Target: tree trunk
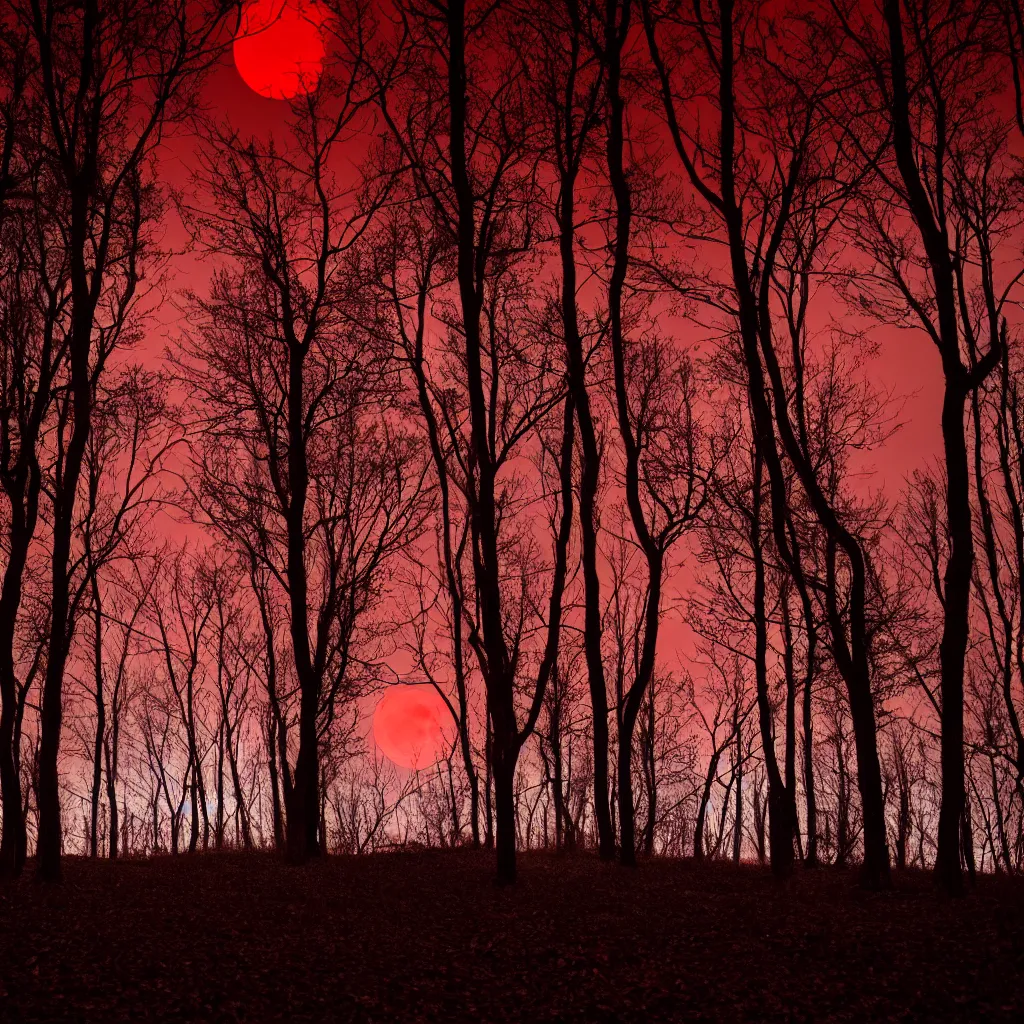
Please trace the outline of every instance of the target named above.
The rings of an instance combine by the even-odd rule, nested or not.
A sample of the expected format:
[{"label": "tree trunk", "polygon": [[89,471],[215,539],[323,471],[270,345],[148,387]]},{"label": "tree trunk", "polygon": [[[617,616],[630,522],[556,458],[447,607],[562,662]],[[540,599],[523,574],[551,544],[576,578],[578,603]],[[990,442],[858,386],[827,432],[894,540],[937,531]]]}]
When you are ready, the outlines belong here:
[{"label": "tree trunk", "polygon": [[594,810],[598,836],[598,852],[602,860],[614,858],[615,838],[611,823],[608,787],[608,709],[602,647],[600,580],[597,567],[598,545],[595,507],[600,473],[600,451],[590,405],[577,305],[577,270],[575,258],[575,225],[576,150],[578,143],[572,134],[572,99],[569,95],[564,110],[565,137],[562,143],[564,156],[560,172],[560,189],[557,215],[562,276],[561,289],[561,309],[569,379],[575,405],[582,452],[579,491],[579,510],[582,547],[581,556],[584,580],[584,644],[593,721]]},{"label": "tree trunk", "polygon": [[606,149],[607,166],[614,199],[615,229],[612,250],[612,268],[608,290],[609,332],[612,348],[617,418],[625,452],[625,491],[631,522],[647,564],[648,583],[642,645],[635,676],[624,697],[619,724],[618,783],[618,808],[621,864],[635,867],[635,816],[632,781],[632,744],[636,721],[645,696],[653,678],[659,627],[664,552],[649,530],[639,491],[641,451],[633,432],[626,379],[622,298],[628,269],[632,218],[631,189],[624,165],[625,102],[621,92],[622,55],[630,27],[630,4],[615,0],[605,0],[604,54],[609,110]]},{"label": "tree trunk", "polygon": [[961,359],[954,271],[944,224],[937,223],[918,167],[910,113],[902,17],[898,0],[883,0],[883,14],[887,25],[891,64],[891,94],[892,144],[910,211],[920,234],[932,280],[944,379],[944,391],[941,421],[946,479],[946,523],[950,552],[943,577],[944,617],[940,649],[941,734],[940,755],[942,778],[935,872],[939,883],[950,895],[962,895],[960,832],[965,803],[964,736],[964,667],[969,638],[970,592],[974,558],[968,458],[964,417],[967,396],[996,365],[1001,354],[996,336],[991,349],[969,375]]},{"label": "tree trunk", "polygon": [[[27,831],[23,811],[21,783],[18,768],[16,720],[18,716],[19,693],[14,658],[14,636],[21,602],[24,571],[32,532],[20,511],[20,506],[12,503],[13,520],[10,532],[10,546],[0,599],[0,796],[3,806],[2,835],[0,839],[0,879],[17,877],[23,869],[27,847]],[[36,481],[32,508],[38,508],[38,471],[32,475]]]},{"label": "tree trunk", "polygon": [[751,528],[751,545],[755,571],[753,605],[755,629],[755,671],[757,700],[762,749],[768,783],[768,824],[770,857],[772,872],[778,879],[788,877],[792,871],[794,855],[794,824],[791,819],[790,804],[777,763],[774,734],[774,719],[768,689],[767,664],[767,624],[765,566],[761,526],[762,504],[762,471],[763,461],[760,446],[755,442]]},{"label": "tree trunk", "polygon": [[217,806],[216,811],[214,834],[214,841],[215,849],[219,850],[223,848],[225,823],[224,810],[224,796],[225,728],[223,720],[218,733],[216,791]]},{"label": "tree trunk", "polygon": [[625,867],[636,867],[635,832],[635,815],[632,780],[632,738],[635,722],[635,716],[631,722],[624,713],[623,726],[619,739],[618,758],[618,790],[620,853],[620,863]]},{"label": "tree trunk", "polygon": [[966,396],[961,387],[947,379],[942,410],[942,427],[947,483],[947,526],[949,538],[949,554],[944,575],[944,621],[940,649],[941,730],[940,755],[942,778],[935,871],[943,888],[953,896],[963,893],[960,850],[960,831],[965,805],[964,732],[964,667],[969,638],[969,609],[971,578],[974,557],[968,461],[964,422]]},{"label": "tree trunk", "polygon": [[289,862],[299,864],[319,854],[318,831],[320,801],[319,790],[318,722],[321,684],[319,666],[314,666],[309,641],[305,513],[309,476],[305,437],[304,366],[306,349],[295,336],[289,336],[288,424],[288,478],[289,496],[286,511],[288,548],[287,555],[287,576],[289,585],[290,633],[300,694],[299,749],[295,766],[293,791],[287,807],[286,836]]},{"label": "tree trunk", "polygon": [[116,783],[118,775],[118,767],[119,725],[115,714],[115,720],[105,745],[106,775],[106,784],[110,829],[108,848],[108,857],[112,860],[117,859],[119,852],[119,813],[116,790]]},{"label": "tree trunk", "polygon": [[489,423],[482,369],[481,311],[486,253],[477,248],[476,199],[469,171],[467,148],[467,85],[465,0],[453,0],[447,5],[448,53],[449,149],[451,179],[456,205],[456,273],[463,325],[473,470],[470,490],[474,572],[486,660],[485,683],[493,733],[492,750],[497,832],[497,881],[503,884],[515,882],[515,845],[514,776],[521,738],[516,720],[514,696],[515,678],[504,634],[495,493],[495,467],[489,440]]},{"label": "tree trunk", "polygon": [[96,723],[93,748],[93,774],[91,791],[90,846],[90,857],[95,859],[97,855],[97,831],[102,779],[102,754],[106,730],[106,714],[104,688],[102,645],[102,608],[99,584],[94,568],[91,584],[93,603],[93,670],[95,691]]},{"label": "tree trunk", "polygon": [[843,738],[841,733],[837,732],[835,739],[837,758],[838,785],[837,802],[836,855],[835,867],[846,868],[849,851],[849,792],[848,775]]},{"label": "tree trunk", "polygon": [[743,763],[742,738],[743,724],[736,713],[734,717],[735,747],[735,762],[736,789],[733,846],[733,861],[735,865],[740,863],[742,851],[743,825]]},{"label": "tree trunk", "polygon": [[651,857],[654,852],[658,802],[658,790],[656,744],[656,731],[657,721],[655,701],[656,691],[652,685],[647,702],[648,721],[647,726],[647,739],[644,752],[645,774],[645,782],[647,790],[647,819],[643,842],[643,852],[646,857]]},{"label": "tree trunk", "polygon": [[808,636],[808,647],[806,673],[804,682],[802,712],[803,774],[806,809],[806,825],[807,839],[804,866],[810,868],[817,867],[819,863],[818,844],[818,828],[813,753],[813,719],[812,688],[814,672],[815,631],[812,614],[809,603],[804,608],[804,618]]},{"label": "tree trunk", "polygon": [[70,196],[71,218],[68,254],[71,289],[71,331],[68,343],[73,424],[60,479],[53,496],[50,609],[46,667],[40,714],[40,733],[37,854],[39,877],[47,882],[61,880],[62,833],[58,765],[63,716],[63,685],[65,668],[74,627],[71,617],[69,568],[77,491],[92,422],[93,400],[90,360],[93,325],[98,292],[94,294],[85,260],[90,242],[89,205],[96,178],[95,156],[90,156],[81,171],[71,170],[66,183]]},{"label": "tree trunk", "polygon": [[699,802],[694,831],[693,848],[694,860],[703,861],[705,857],[705,835],[707,811],[720,757],[719,752],[716,748],[710,759]]},{"label": "tree trunk", "polygon": [[494,848],[494,818],[493,795],[493,733],[489,709],[486,714],[485,761],[485,783],[484,787],[485,821],[484,848],[490,850]]},{"label": "tree trunk", "polygon": [[515,771],[515,758],[499,750],[498,743],[494,743],[495,759],[493,768],[494,788],[494,803],[496,824],[497,880],[498,884],[505,885],[515,883],[517,874],[516,855],[516,820],[514,787]]},{"label": "tree trunk", "polygon": [[276,747],[276,721],[272,713],[268,716],[267,737],[269,771],[270,775],[273,827],[275,848],[279,853],[285,850],[285,831],[281,801],[281,794]]}]

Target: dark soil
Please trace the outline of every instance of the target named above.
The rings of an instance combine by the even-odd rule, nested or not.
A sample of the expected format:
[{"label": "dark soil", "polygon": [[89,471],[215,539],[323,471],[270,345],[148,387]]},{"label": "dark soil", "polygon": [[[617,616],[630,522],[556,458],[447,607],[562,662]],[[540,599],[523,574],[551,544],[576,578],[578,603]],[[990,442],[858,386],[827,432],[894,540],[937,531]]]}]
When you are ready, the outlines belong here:
[{"label": "dark soil", "polygon": [[629,872],[588,857],[522,856],[517,888],[495,888],[491,857],[467,851],[381,854],[293,868],[268,855],[211,855],[108,864],[69,860],[63,885],[45,888],[28,877],[0,887],[0,1021],[144,1022],[149,1021],[720,1021],[1024,1020],[1024,881],[982,877],[969,898],[952,902],[937,895],[927,875],[900,876],[892,893],[859,892],[853,875],[829,870],[801,874],[782,886],[760,868],[656,861]]}]

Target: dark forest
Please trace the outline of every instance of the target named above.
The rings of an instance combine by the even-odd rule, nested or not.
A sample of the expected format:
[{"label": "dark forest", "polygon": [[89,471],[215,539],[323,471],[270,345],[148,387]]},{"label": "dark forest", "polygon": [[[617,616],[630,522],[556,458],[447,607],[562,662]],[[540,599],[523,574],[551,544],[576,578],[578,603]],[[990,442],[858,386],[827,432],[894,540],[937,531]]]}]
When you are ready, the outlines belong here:
[{"label": "dark forest", "polygon": [[1015,0],[0,0],[0,1017],[4,1020],[1020,1020],[1024,996],[1024,13]]}]

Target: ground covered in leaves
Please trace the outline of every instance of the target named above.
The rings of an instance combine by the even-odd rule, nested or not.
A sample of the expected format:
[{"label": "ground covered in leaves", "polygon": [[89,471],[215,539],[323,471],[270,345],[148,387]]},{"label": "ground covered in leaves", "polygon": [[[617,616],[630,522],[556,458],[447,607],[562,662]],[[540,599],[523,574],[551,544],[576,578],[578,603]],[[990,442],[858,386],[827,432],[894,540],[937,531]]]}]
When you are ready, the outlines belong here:
[{"label": "ground covered in leaves", "polygon": [[211,855],[110,863],[69,860],[63,885],[44,888],[30,877],[0,885],[0,1021],[148,1021],[497,1021],[1024,1020],[1024,882],[984,877],[968,898],[954,902],[939,897],[925,875],[901,876],[889,894],[861,893],[851,874],[827,870],[802,874],[779,886],[763,868],[656,861],[629,872],[587,856],[522,855],[515,889],[495,888],[490,855],[463,851],[380,854],[292,868],[269,855]]}]

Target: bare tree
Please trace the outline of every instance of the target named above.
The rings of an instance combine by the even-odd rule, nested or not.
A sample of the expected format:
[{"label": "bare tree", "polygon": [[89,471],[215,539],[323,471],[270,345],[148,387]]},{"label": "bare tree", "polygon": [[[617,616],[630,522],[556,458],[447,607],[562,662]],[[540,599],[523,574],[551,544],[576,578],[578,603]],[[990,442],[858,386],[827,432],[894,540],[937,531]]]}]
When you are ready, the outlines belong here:
[{"label": "bare tree", "polygon": [[[520,65],[495,46],[506,24],[500,7],[454,0],[433,10],[414,3],[395,4],[401,32],[382,66],[401,69],[391,83],[381,82],[378,103],[400,163],[407,164],[420,215],[437,221],[453,243],[455,297],[442,314],[458,376],[445,410],[447,430],[470,520],[470,547],[475,608],[468,636],[483,675],[488,711],[488,763],[494,783],[499,880],[515,881],[515,781],[518,756],[541,714],[544,692],[557,656],[573,506],[572,469],[575,417],[572,399],[556,381],[548,346],[528,355],[521,332],[532,317],[521,273],[537,221],[535,180],[529,161],[529,125]],[[498,480],[509,471],[524,441],[561,407],[563,414],[557,466],[559,512],[556,517],[552,583],[546,602],[529,593],[529,548],[499,534],[515,494]],[[547,615],[533,676],[527,687],[525,724],[518,723],[517,697],[526,665],[521,655],[522,629],[543,604]],[[519,594],[505,592],[506,564],[519,580]]]},{"label": "bare tree", "polygon": [[616,841],[611,825],[608,789],[608,705],[602,650],[601,588],[598,564],[598,518],[596,506],[600,479],[602,442],[592,408],[592,385],[588,385],[588,366],[601,334],[598,320],[581,315],[577,233],[581,227],[579,189],[593,177],[586,166],[594,161],[600,139],[597,132],[603,107],[604,66],[594,44],[601,30],[597,5],[576,0],[553,0],[538,6],[528,5],[521,16],[527,28],[518,46],[527,74],[533,85],[546,135],[542,136],[542,156],[551,169],[552,181],[546,193],[557,230],[560,288],[557,300],[580,441],[579,515],[584,586],[584,640],[593,720],[594,768],[593,796],[600,857],[612,859]]},{"label": "bare tree", "polygon": [[214,580],[200,568],[200,557],[183,549],[175,553],[165,552],[155,572],[157,583],[150,591],[149,614],[152,622],[171,703],[184,731],[186,747],[185,783],[182,787],[182,801],[186,788],[189,794],[190,827],[189,852],[195,852],[201,835],[204,850],[208,847],[210,828],[206,773],[206,757],[210,746],[208,742],[206,668],[202,655],[211,629],[216,600]]},{"label": "bare tree", "polygon": [[[371,296],[352,247],[387,194],[387,179],[353,193],[336,180],[329,157],[359,128],[361,64],[358,51],[346,64],[346,81],[307,96],[295,109],[291,127],[294,155],[210,125],[201,176],[213,205],[185,211],[204,246],[232,260],[213,280],[210,298],[191,297],[199,325],[177,363],[194,396],[193,421],[201,436],[195,456],[197,514],[226,535],[267,574],[264,581],[280,591],[288,610],[290,657],[299,691],[299,749],[293,777],[285,786],[288,855],[297,862],[320,852],[319,744],[333,722],[338,695],[347,696],[355,683],[357,630],[384,580],[383,568],[422,528],[423,469],[412,440],[397,416],[387,364],[375,357]],[[283,720],[276,716],[282,769],[287,759]],[[262,594],[261,615],[270,615],[269,594]]]},{"label": "bare tree", "polygon": [[66,371],[70,395],[52,487],[53,523],[49,641],[41,707],[41,737],[39,771],[39,874],[50,881],[60,877],[61,833],[58,761],[62,724],[64,674],[74,633],[69,572],[79,487],[92,423],[96,388],[114,348],[131,342],[141,291],[140,281],[159,212],[159,197],[150,162],[166,128],[182,118],[192,103],[194,82],[212,60],[214,38],[226,12],[215,4],[198,7],[181,0],[167,4],[138,0],[125,4],[94,0],[72,7],[46,0],[18,0],[13,17],[31,39],[31,78],[25,89],[40,108],[40,147],[52,213],[59,223],[67,258],[70,292]]},{"label": "bare tree", "polygon": [[[691,691],[690,706],[694,718],[699,720],[709,743],[707,767],[702,783],[693,837],[693,855],[696,860],[704,860],[706,853],[706,829],[708,809],[714,787],[720,780],[719,766],[723,754],[735,743],[740,743],[742,724],[753,708],[753,703],[748,700],[740,657],[734,656],[728,670],[712,665],[708,666],[709,674],[715,681],[701,688],[699,699]],[[742,756],[734,760],[729,785],[721,802],[723,817],[729,802],[729,791],[740,778],[738,770],[743,761]]]},{"label": "bare tree", "polygon": [[[824,43],[799,17],[781,37],[760,17],[740,14],[730,0],[717,4],[713,17],[681,15],[645,2],[645,29],[671,137],[686,178],[720,226],[728,249],[731,284],[758,453],[768,477],[774,545],[799,591],[808,587],[798,552],[791,543],[787,511],[790,502],[783,462],[788,461],[831,546],[841,552],[848,574],[849,622],[838,615],[838,595],[831,596],[828,615],[832,652],[847,687],[858,748],[858,780],[865,816],[866,836],[863,878],[870,885],[887,885],[888,857],[871,681],[867,609],[871,572],[862,543],[828,493],[827,485],[793,422],[788,390],[773,335],[772,292],[779,254],[801,205],[828,203],[828,188],[843,176],[829,133],[828,99],[836,87],[833,73],[839,62],[840,48],[826,37]],[[718,115],[718,142],[710,146],[684,103],[687,96],[692,105],[699,93],[691,83],[708,75],[718,88],[708,96]],[[691,54],[693,72],[686,83],[670,73],[663,48],[670,29],[672,51]],[[760,144],[772,155],[764,165],[752,152]],[[789,66],[782,71],[778,58],[785,52]]]},{"label": "bare tree", "polygon": [[[164,384],[158,377],[131,366],[104,383],[95,403],[93,424],[87,444],[82,484],[84,492],[76,535],[81,554],[71,562],[72,610],[88,602],[92,629],[92,694],[96,713],[92,749],[93,770],[90,823],[90,855],[96,856],[98,814],[103,765],[106,761],[111,857],[116,857],[117,804],[115,794],[120,732],[128,687],[128,659],[136,640],[134,626],[146,597],[144,584],[141,596],[125,597],[139,588],[147,527],[170,495],[161,481],[169,455],[182,439],[180,428],[174,425],[167,408]],[[111,679],[109,732],[104,628],[110,617],[104,607],[107,590],[114,590],[115,624],[121,633]]]},{"label": "bare tree", "polygon": [[27,835],[23,811],[18,742],[23,683],[19,676],[18,631],[30,554],[39,522],[44,438],[52,403],[51,386],[65,351],[66,311],[69,300],[66,262],[53,242],[53,220],[45,215],[39,162],[37,117],[28,85],[34,70],[27,34],[14,29],[6,19],[0,32],[0,65],[4,69],[0,87],[0,129],[3,135],[0,165],[0,326],[3,360],[0,369],[0,474],[6,506],[3,549],[6,557],[0,601],[0,790],[3,802],[3,830],[0,845],[0,877],[20,875],[27,852]]},{"label": "bare tree", "polygon": [[1002,360],[1002,307],[1020,274],[999,282],[984,254],[998,248],[998,228],[991,220],[974,218],[969,198],[1005,173],[1007,118],[997,113],[995,97],[1001,87],[1001,25],[985,0],[937,11],[929,4],[886,1],[879,12],[860,11],[847,4],[832,4],[831,15],[846,42],[856,87],[843,93],[839,116],[846,129],[844,140],[873,173],[873,192],[865,204],[863,239],[877,280],[888,299],[879,309],[886,318],[924,330],[939,351],[944,380],[942,429],[946,491],[944,515],[951,545],[943,570],[943,627],[939,651],[943,787],[936,872],[943,887],[950,893],[962,892],[960,837],[965,794],[964,757],[964,672],[970,632],[970,597],[974,559],[970,467],[965,416],[971,396]]}]

